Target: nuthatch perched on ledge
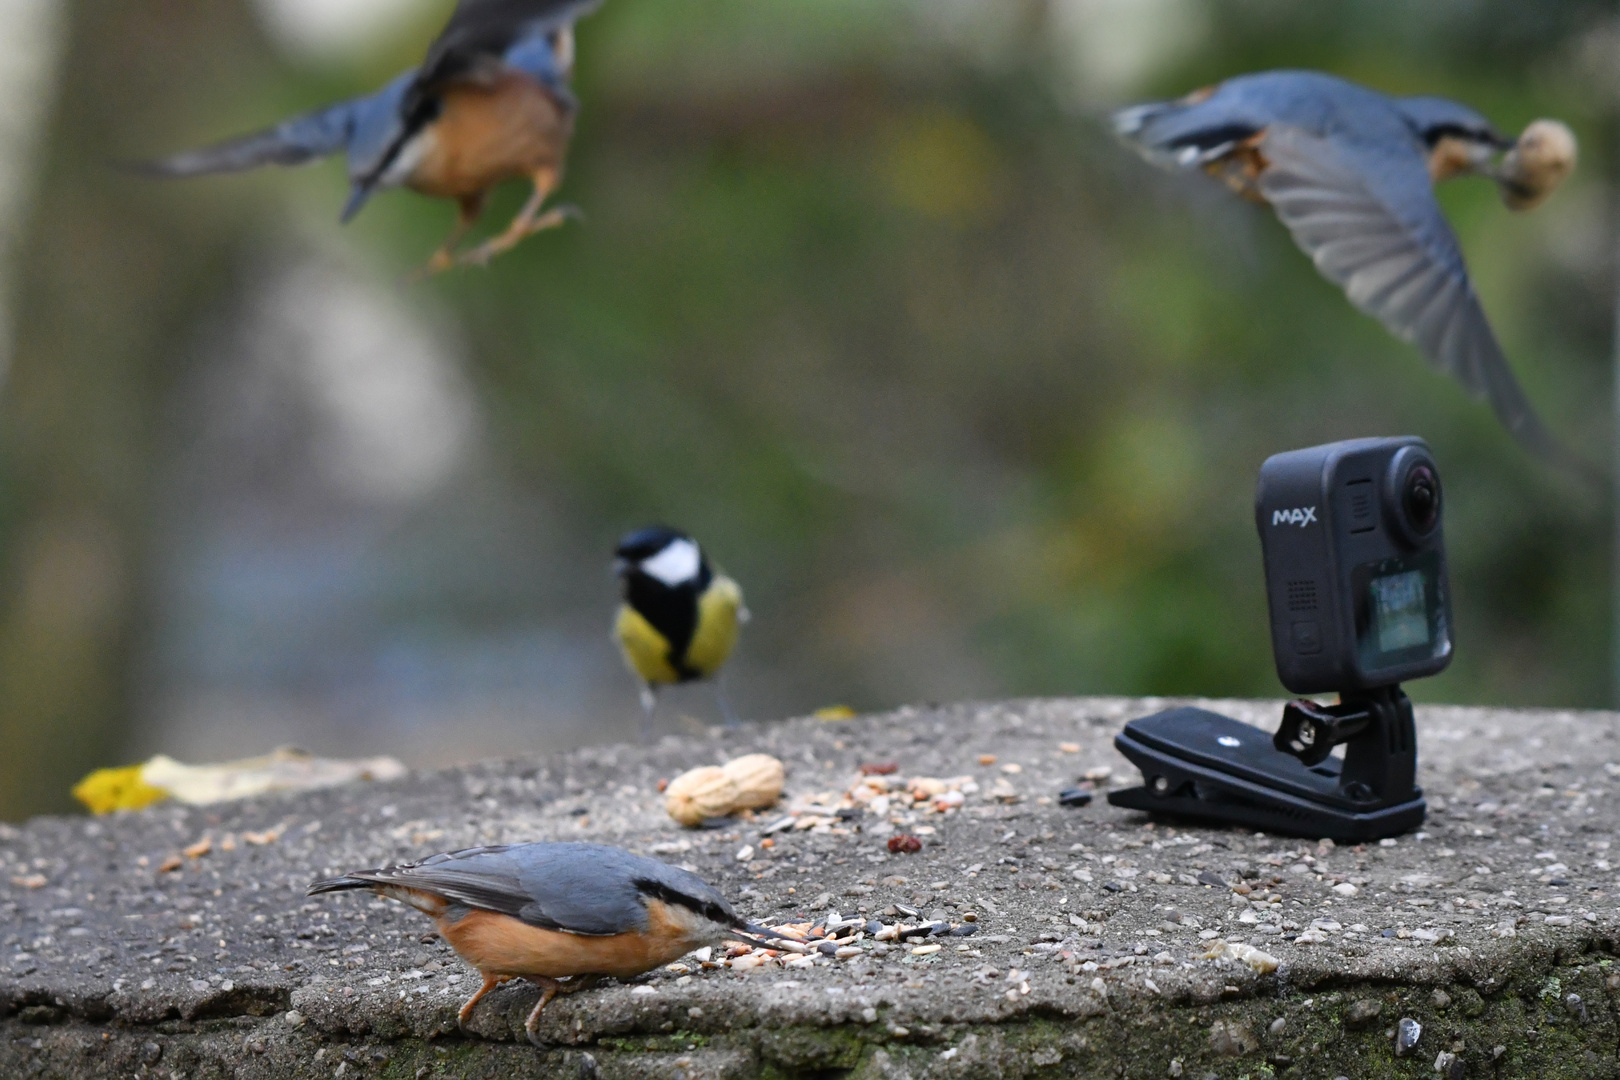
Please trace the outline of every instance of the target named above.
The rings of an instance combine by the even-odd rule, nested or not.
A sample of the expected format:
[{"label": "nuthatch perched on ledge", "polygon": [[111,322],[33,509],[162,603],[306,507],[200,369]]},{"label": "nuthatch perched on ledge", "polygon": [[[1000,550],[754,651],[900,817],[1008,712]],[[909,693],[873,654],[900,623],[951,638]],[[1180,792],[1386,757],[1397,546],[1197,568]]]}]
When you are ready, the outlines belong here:
[{"label": "nuthatch perched on ledge", "polygon": [[363,888],[409,905],[433,917],[444,940],[483,977],[483,985],[457,1012],[462,1027],[481,998],[500,984],[520,976],[541,987],[541,997],[524,1024],[530,1041],[540,1045],[536,1029],[543,1009],[558,993],[583,988],[593,976],[631,979],[702,947],[733,939],[777,936],[740,918],[719,892],[690,872],[621,849],[592,843],[565,842],[482,847],[435,855],[419,863],[357,871],[313,883],[309,895]]},{"label": "nuthatch perched on ledge", "polygon": [[[268,164],[295,165],[346,151],[352,190],[342,220],[352,219],[377,187],[403,186],[427,195],[456,201],[457,225],[425,269],[434,273],[460,263],[484,264],[527,236],[562,223],[573,208],[541,209],[560,180],[578,106],[569,86],[573,63],[573,23],[597,7],[601,0],[461,0],[419,69],[401,75],[376,94],[343,102],[286,121],[271,129],[150,163],[150,172],[179,177],[245,170]],[[458,256],[455,246],[478,219],[489,191],[506,179],[530,179],[534,193],[506,230],[495,238]]]},{"label": "nuthatch perched on ledge", "polygon": [[1532,451],[1586,473],[1533,412],[1489,325],[1469,278],[1459,246],[1434,197],[1433,184],[1457,176],[1482,175],[1496,181],[1506,206],[1521,211],[1539,204],[1570,174],[1576,162],[1576,142],[1567,125],[1538,119],[1516,141],[1499,135],[1484,117],[1462,104],[1435,97],[1391,97],[1326,74],[1306,71],[1271,71],[1235,77],[1175,100],[1120,109],[1112,119],[1117,132],[1152,161],[1173,168],[1205,170],[1247,198],[1270,205],[1323,275],[1343,287],[1354,306],[1377,318],[1394,334],[1417,345],[1434,364],[1489,401],[1502,423]]}]

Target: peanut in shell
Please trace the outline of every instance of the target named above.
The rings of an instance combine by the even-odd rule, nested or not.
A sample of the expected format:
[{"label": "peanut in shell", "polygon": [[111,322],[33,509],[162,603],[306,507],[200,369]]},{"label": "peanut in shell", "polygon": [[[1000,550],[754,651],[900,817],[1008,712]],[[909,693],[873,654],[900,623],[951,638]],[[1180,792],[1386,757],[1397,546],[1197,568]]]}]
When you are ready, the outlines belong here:
[{"label": "peanut in shell", "polygon": [[744,809],[756,809],[771,805],[780,797],[784,780],[784,770],[780,761],[768,755],[754,754],[735,759],[723,766],[708,766],[692,769],[671,781],[665,791],[667,812],[679,823],[688,827],[697,827],[706,819],[725,816]]}]

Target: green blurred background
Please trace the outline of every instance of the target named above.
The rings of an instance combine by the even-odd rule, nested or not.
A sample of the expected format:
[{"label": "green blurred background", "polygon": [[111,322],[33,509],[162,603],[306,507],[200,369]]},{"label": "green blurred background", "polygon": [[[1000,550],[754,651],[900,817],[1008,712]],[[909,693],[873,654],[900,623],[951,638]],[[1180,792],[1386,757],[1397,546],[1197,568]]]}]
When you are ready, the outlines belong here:
[{"label": "green blurred background", "polygon": [[[1486,180],[1450,184],[1442,195],[1499,336],[1542,414],[1591,459],[1611,459],[1616,104],[1620,99],[1620,27],[1613,5],[1480,0],[613,0],[579,28],[580,127],[563,196],[588,215],[479,271],[403,284],[449,228],[449,206],[393,193],[339,229],[340,165],[160,186],[112,168],[370,89],[415,60],[448,12],[449,0],[8,0],[33,15],[0,76],[28,89],[0,119],[0,214],[9,360],[0,394],[0,818],[61,809],[77,775],[158,752],[204,761],[295,742],[321,753],[392,753],[421,765],[631,736],[638,718],[635,690],[606,636],[617,591],[607,561],[621,530],[659,520],[688,528],[744,587],[755,616],[729,674],[730,696],[749,719],[972,697],[1100,693],[1276,696],[1251,502],[1255,472],[1268,453],[1343,437],[1416,432],[1432,442],[1447,479],[1458,655],[1447,674],[1410,687],[1418,700],[1590,707],[1613,705],[1613,510],[1544,472],[1474,403],[1320,279],[1274,219],[1205,181],[1156,174],[1106,134],[1107,108],[1270,66],[1318,67],[1392,92],[1446,94],[1474,104],[1508,132],[1543,114],[1565,118],[1583,139],[1578,175],[1535,214],[1509,215]],[[662,731],[718,719],[709,689],[669,694]],[[522,201],[516,186],[491,207],[492,226]]]}]

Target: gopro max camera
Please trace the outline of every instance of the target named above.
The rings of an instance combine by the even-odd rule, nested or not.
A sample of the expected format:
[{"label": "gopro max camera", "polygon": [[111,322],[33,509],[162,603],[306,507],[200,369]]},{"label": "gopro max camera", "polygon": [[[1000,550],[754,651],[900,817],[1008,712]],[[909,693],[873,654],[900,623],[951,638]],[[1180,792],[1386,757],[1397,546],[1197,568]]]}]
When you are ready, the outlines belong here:
[{"label": "gopro max camera", "polygon": [[1452,658],[1451,617],[1442,525],[1442,491],[1438,469],[1423,439],[1406,437],[1346,441],[1274,455],[1262,466],[1256,498],[1276,667],[1282,683],[1298,695],[1338,693],[1339,701],[1326,705],[1305,697],[1288,703],[1273,735],[1205,708],[1182,706],[1129,722],[1114,743],[1143,772],[1143,785],[1109,793],[1110,804],[1151,813],[1235,824],[1281,833],[1359,842],[1396,835],[1421,823],[1427,808],[1416,780],[1416,733],[1411,703],[1399,682],[1441,672]]},{"label": "gopro max camera", "polygon": [[1262,544],[1275,662],[1281,682],[1296,695],[1369,690],[1441,672],[1452,658],[1451,616],[1442,524],[1442,490],[1439,471],[1425,441],[1415,437],[1352,440],[1279,454],[1268,459],[1261,469],[1256,498],[1256,520]]}]

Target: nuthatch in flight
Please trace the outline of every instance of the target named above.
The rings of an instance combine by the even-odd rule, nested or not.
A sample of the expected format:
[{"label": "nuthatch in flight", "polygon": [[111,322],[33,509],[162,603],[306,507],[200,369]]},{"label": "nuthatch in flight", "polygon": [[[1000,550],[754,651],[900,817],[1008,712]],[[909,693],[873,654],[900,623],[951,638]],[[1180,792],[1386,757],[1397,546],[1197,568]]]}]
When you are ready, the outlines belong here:
[{"label": "nuthatch in flight", "polygon": [[422,862],[354,872],[312,883],[308,895],[362,889],[403,902],[433,917],[442,938],[484,978],[481,988],[458,1010],[458,1025],[463,1028],[477,1003],[495,987],[520,976],[541,988],[541,996],[524,1024],[530,1041],[541,1046],[536,1028],[544,1008],[559,993],[580,989],[599,976],[631,979],[707,945],[776,935],[739,917],[719,892],[690,872],[612,846],[566,842],[482,847],[435,855]]},{"label": "nuthatch in flight", "polygon": [[1173,168],[1205,170],[1245,197],[1271,206],[1322,274],[1342,287],[1355,307],[1377,318],[1394,334],[1415,344],[1436,366],[1454,376],[1474,395],[1485,397],[1507,429],[1537,454],[1587,473],[1536,416],[1496,340],[1467,273],[1459,245],[1433,196],[1435,182],[1474,174],[1495,180],[1509,209],[1526,210],[1540,203],[1573,171],[1577,146],[1570,128],[1554,120],[1537,120],[1514,141],[1498,134],[1483,116],[1462,104],[1435,97],[1391,97],[1326,74],[1306,71],[1271,71],[1235,77],[1173,101],[1136,105],[1113,114],[1114,129],[1151,161]]},{"label": "nuthatch in flight", "polygon": [[[569,207],[540,212],[560,181],[578,107],[570,88],[574,22],[598,6],[601,0],[461,0],[419,69],[403,74],[373,95],[345,101],[287,121],[263,131],[150,163],[150,172],[179,177],[245,170],[268,164],[296,165],[345,151],[352,191],[341,220],[349,221],[377,188],[400,186],[457,203],[458,215],[453,231],[425,268],[434,273],[458,264],[484,264],[532,234],[560,224],[575,211]],[[533,193],[504,233],[460,255],[455,247],[480,216],[488,193],[502,181],[525,178],[533,184]]]},{"label": "nuthatch in flight", "polygon": [[[750,618],[739,587],[731,578],[714,571],[695,539],[672,528],[657,526],[632,532],[621,539],[616,550],[615,568],[622,585],[622,601],[613,631],[628,666],[643,683],[644,739],[648,732],[658,687],[709,678],[717,674],[737,643],[740,626]],[[722,688],[717,690],[728,725],[734,721]]]}]

